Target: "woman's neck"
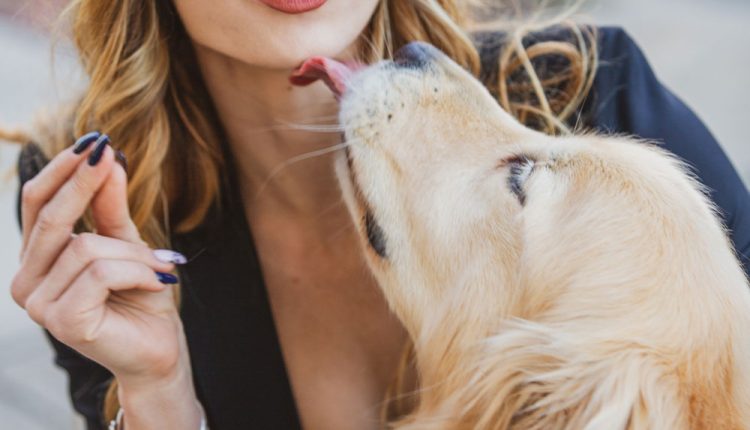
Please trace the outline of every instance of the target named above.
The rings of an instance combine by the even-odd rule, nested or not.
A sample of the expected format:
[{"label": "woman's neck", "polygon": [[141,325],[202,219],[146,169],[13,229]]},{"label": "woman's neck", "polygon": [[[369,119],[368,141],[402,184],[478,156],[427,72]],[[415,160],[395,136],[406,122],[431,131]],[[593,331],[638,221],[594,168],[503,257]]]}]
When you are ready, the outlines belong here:
[{"label": "woman's neck", "polygon": [[316,151],[331,148],[340,143],[340,133],[301,130],[299,125],[335,124],[338,107],[332,94],[323,85],[315,84],[305,87],[293,87],[287,79],[291,70],[267,69],[245,64],[205,47],[196,46],[197,55],[206,84],[226,133],[238,172],[238,179],[245,205],[255,211],[282,216],[307,217],[318,215],[340,202],[340,195],[332,168],[333,151],[320,156],[312,156],[298,162],[294,160]]}]

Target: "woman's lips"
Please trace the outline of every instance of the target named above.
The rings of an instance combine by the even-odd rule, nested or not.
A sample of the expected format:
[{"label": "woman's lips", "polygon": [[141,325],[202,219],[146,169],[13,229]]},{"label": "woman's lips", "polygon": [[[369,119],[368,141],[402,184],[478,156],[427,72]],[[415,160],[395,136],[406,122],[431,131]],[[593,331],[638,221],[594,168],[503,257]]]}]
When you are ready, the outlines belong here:
[{"label": "woman's lips", "polygon": [[261,2],[274,9],[285,13],[292,14],[302,13],[314,10],[325,4],[327,0],[260,0]]}]

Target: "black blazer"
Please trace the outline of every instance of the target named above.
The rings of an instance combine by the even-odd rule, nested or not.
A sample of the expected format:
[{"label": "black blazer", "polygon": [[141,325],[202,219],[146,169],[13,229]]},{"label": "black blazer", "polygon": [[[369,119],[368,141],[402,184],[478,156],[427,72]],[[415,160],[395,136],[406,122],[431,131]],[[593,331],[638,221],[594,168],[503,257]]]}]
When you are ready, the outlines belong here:
[{"label": "black blazer", "polygon": [[[247,429],[294,429],[300,427],[261,272],[237,188],[229,184],[222,192],[222,212],[213,209],[202,225],[190,233],[172,237],[174,248],[195,259],[179,269],[183,292],[181,312],[188,343],[197,393],[206,410],[210,427],[214,430]],[[658,81],[638,47],[624,31],[614,28],[601,28],[599,46],[601,63],[592,92],[582,111],[587,126],[600,132],[630,134],[662,142],[666,148],[687,161],[710,191],[710,196],[719,208],[739,256],[747,272],[750,249],[750,200],[748,192],[729,161],[708,130],[685,105]],[[50,337],[56,353],[56,363],[69,374],[69,388],[74,408],[85,417],[90,430],[104,428],[101,410],[103,394],[111,376],[105,369]],[[25,182],[36,174],[44,164],[38,148],[28,145],[22,152],[19,161],[20,183]],[[488,65],[496,62],[486,54],[483,58]]]}]

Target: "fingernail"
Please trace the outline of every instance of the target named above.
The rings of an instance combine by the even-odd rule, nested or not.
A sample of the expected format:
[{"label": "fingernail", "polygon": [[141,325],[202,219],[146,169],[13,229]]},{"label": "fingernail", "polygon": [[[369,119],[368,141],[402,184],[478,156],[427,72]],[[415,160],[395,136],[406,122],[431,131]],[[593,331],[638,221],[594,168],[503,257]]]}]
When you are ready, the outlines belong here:
[{"label": "fingernail", "polygon": [[121,150],[117,150],[115,153],[115,160],[122,166],[126,173],[127,173],[127,165],[128,167],[127,159],[125,155]]},{"label": "fingernail", "polygon": [[76,154],[80,154],[86,150],[89,146],[99,138],[101,134],[97,131],[93,131],[86,134],[82,136],[74,143],[73,148],[73,152]]},{"label": "fingernail", "polygon": [[165,263],[182,264],[187,264],[187,259],[185,256],[178,252],[166,249],[158,249],[153,251],[153,253],[157,260]]},{"label": "fingernail", "polygon": [[171,274],[162,272],[155,272],[158,280],[162,283],[165,284],[174,284],[178,283],[178,278],[175,276]]},{"label": "fingernail", "polygon": [[108,135],[102,134],[96,141],[96,145],[94,149],[89,156],[88,161],[89,166],[95,166],[100,161],[106,147],[110,141]]}]

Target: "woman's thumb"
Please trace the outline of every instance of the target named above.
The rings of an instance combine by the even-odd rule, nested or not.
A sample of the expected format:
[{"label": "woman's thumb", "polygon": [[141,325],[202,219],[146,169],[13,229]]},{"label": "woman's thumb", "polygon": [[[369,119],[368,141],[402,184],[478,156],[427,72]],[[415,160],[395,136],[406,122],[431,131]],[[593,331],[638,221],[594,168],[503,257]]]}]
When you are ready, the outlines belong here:
[{"label": "woman's thumb", "polygon": [[124,156],[118,151],[116,158],[119,163],[115,163],[107,179],[93,199],[91,204],[93,220],[95,224],[97,233],[106,236],[135,243],[143,243],[139,233],[130,216],[127,197],[127,175],[125,169]]}]

